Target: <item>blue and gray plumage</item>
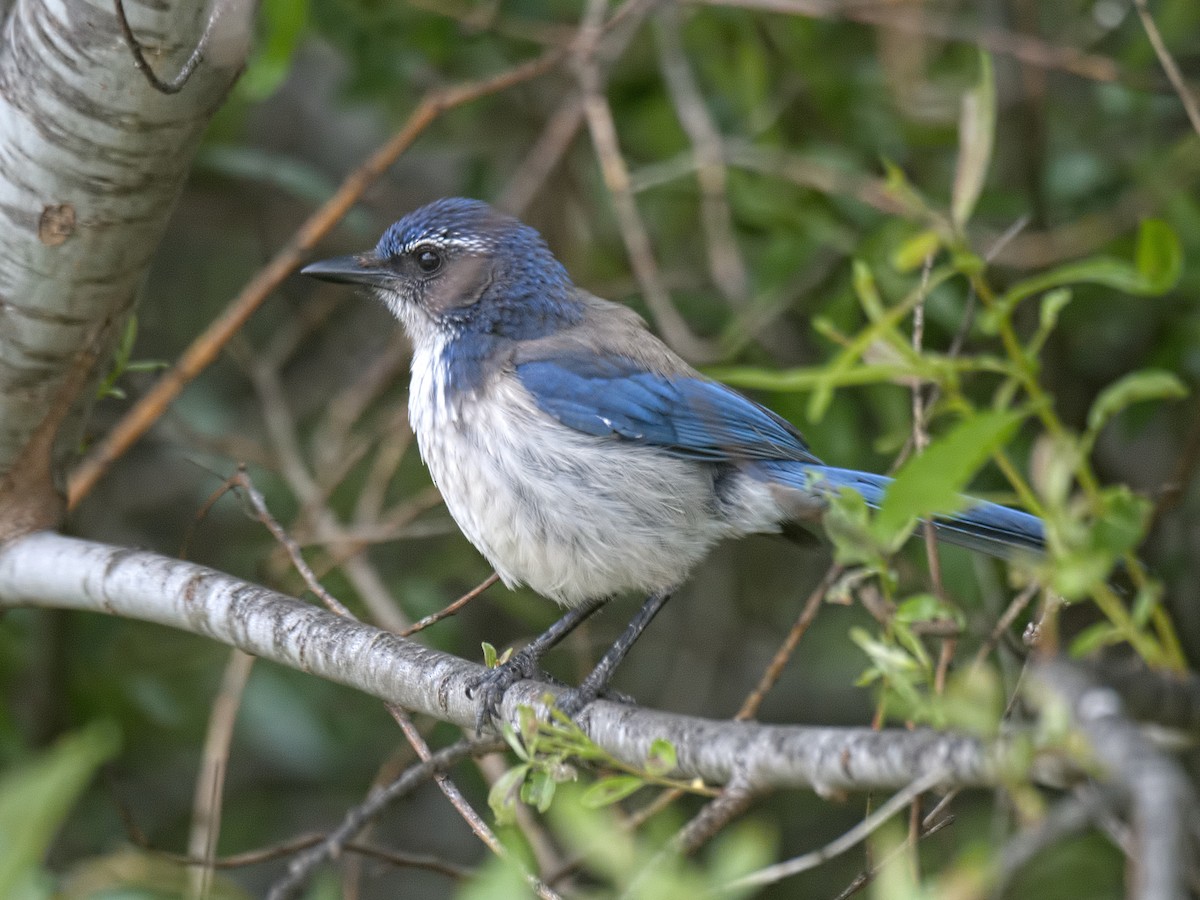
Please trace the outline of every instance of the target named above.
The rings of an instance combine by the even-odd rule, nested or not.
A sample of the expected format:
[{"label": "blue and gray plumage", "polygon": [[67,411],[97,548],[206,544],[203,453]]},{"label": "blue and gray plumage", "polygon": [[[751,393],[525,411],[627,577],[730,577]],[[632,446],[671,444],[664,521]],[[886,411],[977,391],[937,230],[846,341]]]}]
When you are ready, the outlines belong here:
[{"label": "blue and gray plumage", "polygon": [[[374,251],[313,264],[303,271],[316,277],[368,285],[403,324],[414,347],[408,412],[422,455],[456,522],[509,586],[523,584],[571,609],[561,623],[481,683],[489,711],[509,684],[536,671],[537,657],[612,595],[636,591],[652,598],[611,655],[570,704],[575,708],[594,696],[642,627],[717,541],[819,522],[831,493],[848,486],[878,507],[889,478],[822,465],[792,424],[734,390],[701,375],[649,332],[636,313],[577,288],[537,231],[479,201],[446,198],[417,209],[387,229]],[[963,513],[935,522],[939,538],[1000,557],[1043,546],[1042,524],[1033,515],[975,500]]]}]

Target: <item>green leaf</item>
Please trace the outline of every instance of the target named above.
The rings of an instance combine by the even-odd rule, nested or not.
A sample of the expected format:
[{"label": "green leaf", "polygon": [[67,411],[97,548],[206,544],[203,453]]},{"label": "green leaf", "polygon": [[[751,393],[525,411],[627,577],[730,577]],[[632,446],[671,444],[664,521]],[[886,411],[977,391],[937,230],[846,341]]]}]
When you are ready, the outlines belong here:
[{"label": "green leaf", "polygon": [[258,48],[238,83],[238,92],[251,101],[262,101],[276,90],[292,69],[291,60],[306,30],[309,8],[307,0],[264,0],[260,8],[259,18],[266,38],[258,43]]},{"label": "green leaf", "polygon": [[1071,656],[1077,658],[1083,658],[1091,655],[1102,648],[1121,643],[1124,639],[1122,632],[1107,621],[1101,621],[1085,628],[1072,640],[1069,650]]},{"label": "green leaf", "polygon": [[959,126],[959,149],[952,194],[951,209],[952,220],[956,228],[961,231],[973,212],[986,178],[992,153],[996,114],[996,98],[992,64],[990,55],[980,52],[980,79],[973,89],[963,94]]},{"label": "green leaf", "polygon": [[988,411],[966,418],[945,434],[936,439],[918,456],[912,457],[904,464],[887,490],[875,524],[875,532],[883,539],[906,529],[913,520],[937,513],[950,513],[962,509],[967,501],[960,492],[989,456],[1008,441],[1024,417],[1023,413],[1011,411]]},{"label": "green leaf", "polygon": [[1138,272],[1151,293],[1162,293],[1174,286],[1182,272],[1182,253],[1179,240],[1173,229],[1164,220],[1148,219],[1141,222],[1135,254],[1135,259]]},{"label": "green leaf", "polygon": [[1168,371],[1148,369],[1128,374],[1102,391],[1093,404],[1088,416],[1088,430],[1095,435],[1105,423],[1125,408],[1135,403],[1149,400],[1174,399],[1186,396],[1187,388],[1178,377]]},{"label": "green leaf", "polygon": [[943,727],[947,725],[957,730],[989,738],[995,736],[1003,717],[1006,700],[1005,693],[998,672],[989,666],[972,667],[951,674],[943,693],[935,701]]},{"label": "green leaf", "polygon": [[931,230],[924,230],[905,241],[894,251],[891,257],[891,264],[898,272],[912,272],[922,267],[928,259],[937,253],[941,246],[942,239],[938,232]]},{"label": "green leaf", "polygon": [[495,646],[487,642],[482,642],[482,649],[485,667],[489,669],[493,669],[497,667],[498,663],[498,656]]},{"label": "green leaf", "polygon": [[632,775],[616,775],[599,780],[589,787],[582,796],[582,804],[588,808],[595,809],[613,804],[631,795],[646,784],[640,777]]},{"label": "green leaf", "polygon": [[880,572],[887,569],[886,556],[898,548],[898,544],[881,545],[871,527],[871,513],[860,493],[849,488],[843,488],[831,496],[823,522],[824,532],[833,544],[835,559],[843,566],[863,565]]},{"label": "green leaf", "polygon": [[522,785],[520,793],[521,799],[527,804],[544,813],[550,806],[557,788],[557,783],[550,773],[544,769],[535,769]]},{"label": "green leaf", "polygon": [[1182,271],[1183,260],[1179,240],[1169,225],[1159,220],[1150,219],[1142,222],[1139,230],[1134,264],[1111,257],[1095,257],[1068,264],[1013,285],[1002,297],[987,319],[994,324],[995,316],[1009,313],[1016,304],[1029,297],[1057,287],[1079,283],[1095,283],[1140,296],[1160,295],[1175,285]]},{"label": "green leaf", "polygon": [[1058,288],[1048,292],[1043,296],[1039,310],[1039,328],[1028,344],[1026,350],[1028,357],[1032,359],[1039,354],[1046,341],[1057,325],[1061,312],[1073,298],[1073,294],[1069,288]]},{"label": "green leaf", "polygon": [[119,737],[115,727],[107,723],[97,723],[66,736],[36,758],[6,773],[0,781],[0,897],[15,897],[21,885],[28,885],[37,872],[51,842],[73,804],[91,779],[97,767],[117,753]]},{"label": "green leaf", "polygon": [[895,612],[895,620],[902,623],[929,622],[939,620],[949,620],[961,623],[962,619],[961,612],[933,594],[924,593],[908,597],[897,605]]},{"label": "green leaf", "polygon": [[500,725],[500,733],[503,738],[518,757],[524,761],[530,761],[531,755],[520,736],[509,722],[502,722]]},{"label": "green leaf", "polygon": [[509,769],[494,782],[488,796],[488,803],[498,824],[509,824],[514,820],[516,805],[519,799],[522,787],[532,768],[527,763]]},{"label": "green leaf", "polygon": [[1060,523],[1056,530],[1060,546],[1055,557],[1051,585],[1054,591],[1070,601],[1087,596],[1095,585],[1105,580],[1120,557],[1136,548],[1143,536],[1152,507],[1148,500],[1136,495],[1125,486],[1115,486],[1104,489],[1099,496],[1100,506],[1091,522]]},{"label": "green leaf", "polygon": [[852,265],[852,280],[855,292],[866,315],[873,322],[879,322],[886,312],[873,275],[867,264],[859,259],[854,259]]},{"label": "green leaf", "polygon": [[647,755],[645,765],[646,771],[652,775],[659,776],[664,776],[675,769],[677,765],[677,751],[671,742],[665,739],[657,738],[652,742]]},{"label": "green leaf", "polygon": [[908,179],[903,170],[896,164],[885,158],[882,162],[886,173],[885,188],[888,195],[901,206],[905,215],[917,219],[928,220],[937,219],[932,207]]}]

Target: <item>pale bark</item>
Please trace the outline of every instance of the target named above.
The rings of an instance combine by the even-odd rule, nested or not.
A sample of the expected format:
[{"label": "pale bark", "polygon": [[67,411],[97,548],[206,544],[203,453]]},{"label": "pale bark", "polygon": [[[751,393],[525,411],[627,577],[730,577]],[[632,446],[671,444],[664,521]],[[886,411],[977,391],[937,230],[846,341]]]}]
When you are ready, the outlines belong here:
[{"label": "pale bark", "polygon": [[[471,729],[476,721],[477,705],[466,693],[467,685],[482,669],[477,665],[196,564],[162,556],[41,532],[0,545],[0,608],[24,605],[95,611],[160,623],[212,638],[268,660],[344,684],[402,707]],[[939,772],[938,784],[949,786],[994,785],[1002,768],[1003,744],[990,747],[969,736],[925,730],[779,726],[682,716],[600,700],[588,707],[579,722],[590,738],[612,755],[634,766],[643,764],[655,738],[670,740],[679,757],[675,776],[718,784],[734,782],[750,792],[785,787],[810,787],[822,793],[900,787]],[[518,705],[535,705],[552,687],[527,680],[514,686],[504,698],[503,715],[515,720]]]},{"label": "pale bark", "polygon": [[[202,133],[244,64],[254,4],[251,0],[175,0],[168,4],[129,0],[126,4],[129,21],[156,73],[170,81],[193,52],[216,8],[220,12],[205,44],[203,61],[177,94],[161,93],[135,67],[131,50],[120,31],[112,0],[13,0],[0,33],[0,476],[15,462],[81,350],[94,353],[104,367],[185,179]],[[78,443],[81,403],[58,439],[58,461]],[[188,285],[179,285],[180,302],[186,302]],[[9,3],[0,0],[0,15]]]}]

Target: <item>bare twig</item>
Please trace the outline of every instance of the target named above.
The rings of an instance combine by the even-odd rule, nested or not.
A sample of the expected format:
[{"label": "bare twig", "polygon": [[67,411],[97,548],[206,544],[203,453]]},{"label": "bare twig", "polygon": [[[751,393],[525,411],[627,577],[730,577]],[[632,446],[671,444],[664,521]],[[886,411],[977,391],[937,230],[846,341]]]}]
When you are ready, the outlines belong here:
[{"label": "bare twig", "polygon": [[[245,852],[207,859],[189,854],[166,851],[153,846],[139,827],[129,818],[127,809],[121,804],[120,811],[126,826],[128,838],[133,845],[158,857],[183,866],[208,866],[216,871],[248,867],[293,855],[298,852],[315,846],[325,840],[327,835],[320,833],[303,834],[278,843]],[[473,870],[427,854],[411,854],[353,841],[343,845],[343,851],[371,857],[399,867],[421,868],[459,879],[469,877]]]},{"label": "bare twig", "polygon": [[817,586],[809,595],[799,616],[753,690],[747,697],[734,717],[738,720],[749,720],[755,717],[766,695],[777,682],[800,641],[813,622],[830,587],[837,581],[843,570],[840,565],[833,564]]},{"label": "bare twig", "polygon": [[235,648],[231,653],[211,713],[202,754],[200,771],[195,788],[191,829],[188,846],[190,857],[200,861],[189,870],[189,898],[203,898],[208,896],[220,829],[223,789],[230,747],[236,718],[255,658]]},{"label": "bare twig", "polygon": [[884,27],[900,32],[977,46],[990,52],[1013,57],[1026,64],[1068,72],[1084,78],[1104,82],[1116,81],[1122,74],[1115,60],[1069,47],[1052,44],[1034,37],[991,26],[962,24],[928,15],[914,16],[903,6],[869,3],[846,3],[839,0],[693,0],[707,5],[733,7],[830,20],[843,20]]},{"label": "bare twig", "polygon": [[203,32],[196,45],[176,76],[169,81],[164,82],[155,73],[145,57],[142,46],[135,35],[127,18],[123,0],[114,0],[115,14],[125,42],[131,52],[136,67],[154,89],[164,94],[174,94],[180,91],[203,60],[205,50],[208,45],[215,26],[229,5],[230,0],[221,0],[213,4]]},{"label": "bare twig", "polygon": [[464,607],[482,594],[485,590],[498,582],[500,577],[493,572],[489,577],[443,609],[423,618],[400,633],[404,637],[409,637],[446,618],[454,615]]},{"label": "bare twig", "polygon": [[655,16],[655,33],[659,47],[660,65],[665,83],[678,117],[692,144],[696,162],[696,173],[701,192],[701,220],[706,238],[707,254],[711,277],[727,301],[735,307],[744,306],[748,299],[749,282],[745,265],[739,250],[729,202],[722,139],[694,77],[681,39],[678,9],[673,2],[661,6]]},{"label": "bare twig", "polygon": [[865,839],[924,792],[938,785],[944,778],[944,773],[931,772],[892,796],[888,801],[840,837],[817,850],[785,862],[766,867],[756,872],[730,882],[727,887],[736,889],[761,886],[775,883],[785,878],[811,869],[848,850]]},{"label": "bare twig", "polygon": [[[673,304],[661,276],[647,229],[637,209],[627,164],[621,152],[611,109],[603,92],[603,81],[598,63],[593,56],[579,52],[573,60],[582,93],[583,109],[606,187],[612,199],[620,230],[635,276],[664,340],[684,356],[697,361],[706,361],[715,358],[715,348],[696,336]],[[603,4],[589,3],[589,19],[579,28],[584,38],[579,47],[587,47],[589,33],[598,28],[599,16],[590,14],[591,9],[603,9]]]},{"label": "bare twig", "polygon": [[362,165],[347,176],[333,196],[301,225],[294,235],[252,279],[211,324],[191,344],[169,371],[135,404],[74,471],[69,481],[68,502],[73,509],[117,458],[124,454],[158,419],[188,383],[205,369],[260,305],[334,226],[341,220],[359,198],[432,123],[449,110],[529,80],[547,72],[563,58],[567,49],[560,47],[490,77],[431,91],[422,98],[396,135],[374,152]]},{"label": "bare twig", "polygon": [[748,785],[735,781],[725,787],[719,795],[708,802],[674,837],[672,844],[681,852],[688,854],[694,853],[734,819],[742,814],[750,805],[755,796]]},{"label": "bare twig", "polygon": [[[276,370],[249,360],[249,370],[252,382],[260,398],[265,423],[283,475],[311,518],[318,537],[324,539],[335,538],[341,534],[342,527],[337,517],[326,505],[329,488],[317,482],[304,459],[295,425]],[[388,630],[399,631],[409,625],[409,620],[395,603],[379,575],[366,559],[356,552],[343,561],[344,570],[373,617]],[[311,589],[317,580],[311,569],[296,567]],[[294,563],[299,551],[298,545],[291,540],[291,546],[284,544]],[[317,594],[328,604],[327,595]]]},{"label": "bare twig", "polygon": [[1197,104],[1195,95],[1186,82],[1174,59],[1166,45],[1148,7],[1147,0],[1134,0],[1134,5],[1149,40],[1161,65],[1183,106],[1194,131],[1200,136],[1200,108]]},{"label": "bare twig", "polygon": [[[833,900],[847,900],[869,884],[879,872],[901,853],[911,852],[909,843],[905,842],[891,849],[889,853],[868,868],[859,873],[843,891],[836,896]],[[954,816],[947,816],[929,824],[924,824],[919,835],[921,839],[932,836],[954,822]],[[929,822],[928,815],[925,823]]]},{"label": "bare twig", "polygon": [[271,514],[262,495],[255,487],[244,471],[239,471],[233,481],[244,493],[257,518],[264,524],[287,553],[293,565],[311,591],[334,613],[352,619],[356,618],[349,609],[323,587],[305,560],[298,545]]},{"label": "bare twig", "polygon": [[[469,803],[449,776],[442,772],[434,775],[434,781],[445,796],[459,813],[472,831],[492,853],[501,858],[509,858],[509,853],[490,828]],[[414,725],[407,711],[393,704],[389,704],[388,709],[403,731],[407,740],[422,761],[428,762],[432,755],[430,748]],[[543,900],[562,900],[555,891],[531,873],[522,871],[527,884]]]},{"label": "bare twig", "polygon": [[999,853],[995,889],[997,895],[1001,894],[1008,882],[1038,854],[1048,847],[1074,835],[1081,833],[1091,826],[1102,802],[1100,793],[1093,789],[1071,795],[1055,804],[1035,826],[1021,831],[1009,840]]},{"label": "bare twig", "polygon": [[578,94],[572,94],[562,102],[550,118],[518,168],[509,179],[497,202],[498,207],[518,216],[525,210],[570,146],[584,121],[583,105]]},{"label": "bare twig", "polygon": [[446,771],[460,761],[478,753],[494,752],[503,748],[504,742],[499,737],[460,741],[434,753],[427,759],[405,771],[402,775],[385,788],[373,791],[362,803],[348,811],[339,827],[328,834],[321,843],[296,856],[289,865],[287,874],[273,884],[268,895],[269,900],[283,900],[294,895],[317,867],[329,859],[335,858],[362,828],[392,802],[406,795],[436,775]]},{"label": "bare twig", "polygon": [[979,668],[1017,618],[1025,609],[1041,588],[1036,582],[1027,586],[1014,597],[998,620],[988,638],[981,644],[972,661],[971,666],[972,670]]}]

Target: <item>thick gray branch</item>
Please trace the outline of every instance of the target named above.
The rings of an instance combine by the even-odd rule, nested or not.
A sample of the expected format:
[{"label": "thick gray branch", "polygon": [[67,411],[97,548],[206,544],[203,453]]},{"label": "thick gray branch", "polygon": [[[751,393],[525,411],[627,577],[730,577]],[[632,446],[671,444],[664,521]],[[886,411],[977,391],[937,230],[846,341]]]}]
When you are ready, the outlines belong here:
[{"label": "thick gray branch", "polygon": [[1104,770],[1105,780],[1123,792],[1130,806],[1137,843],[1131,897],[1137,900],[1181,900],[1189,896],[1186,871],[1191,860],[1192,832],[1198,812],[1197,798],[1188,777],[1177,762],[1156,746],[1127,714],[1117,691],[1094,680],[1085,669],[1060,659],[1040,663],[1034,670],[1040,684],[1067,705],[1074,720],[1088,738],[1094,756]]},{"label": "thick gray branch", "polygon": [[[201,566],[148,552],[124,549],[41,531],[0,545],[0,608],[24,605],[89,610],[160,623],[206,636],[278,663],[303,670],[419,712],[466,727],[474,726],[478,709],[465,690],[480,666]],[[987,785],[995,782],[999,766],[988,748],[971,737],[920,730],[776,726],[688,717],[599,701],[587,709],[580,723],[595,743],[629,764],[642,765],[655,738],[669,739],[678,752],[678,776],[722,785],[736,778],[748,788],[811,787],[821,792],[900,787],[934,772],[946,772],[945,785]],[[519,704],[535,704],[552,687],[523,681],[507,693],[503,713],[513,719]]]},{"label": "thick gray branch", "polygon": [[[133,300],[184,180],[201,134],[242,67],[249,41],[254,0],[174,0],[168,4],[126,0],[131,26],[156,70],[170,79],[191,54],[212,15],[220,14],[205,46],[204,60],[180,93],[168,96],[155,90],[135,65],[118,26],[112,0],[13,0],[0,31],[0,275],[0,476],[7,470],[43,416],[77,353],[88,344],[104,359]],[[79,420],[60,435],[59,450],[76,445]],[[0,0],[1,14],[11,0]]]}]

